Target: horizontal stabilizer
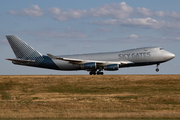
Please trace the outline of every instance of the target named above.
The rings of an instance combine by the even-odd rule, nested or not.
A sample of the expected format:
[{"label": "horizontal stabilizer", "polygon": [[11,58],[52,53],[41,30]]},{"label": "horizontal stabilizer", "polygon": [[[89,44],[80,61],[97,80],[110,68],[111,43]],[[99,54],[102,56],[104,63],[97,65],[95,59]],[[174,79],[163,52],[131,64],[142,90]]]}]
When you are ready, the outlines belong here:
[{"label": "horizontal stabilizer", "polygon": [[16,59],[5,59],[7,60],[15,62],[26,63],[34,63],[36,61],[34,60],[28,60]]}]

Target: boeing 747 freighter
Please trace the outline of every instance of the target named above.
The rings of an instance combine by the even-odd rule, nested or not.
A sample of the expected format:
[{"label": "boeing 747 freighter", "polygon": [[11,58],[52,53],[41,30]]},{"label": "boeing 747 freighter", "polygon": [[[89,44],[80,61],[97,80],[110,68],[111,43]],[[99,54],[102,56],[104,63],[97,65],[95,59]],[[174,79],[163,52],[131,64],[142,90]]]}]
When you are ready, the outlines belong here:
[{"label": "boeing 747 freighter", "polygon": [[13,64],[22,65],[28,66],[45,68],[59,70],[64,70],[68,71],[73,70],[84,70],[89,71],[90,76],[91,75],[103,75],[103,70],[111,71],[115,71],[123,67],[132,67],[136,66],[157,65],[156,68],[157,73],[159,71],[158,67],[161,63],[166,62],[174,58],[176,56],[160,47],[149,47],[139,48],[121,51],[114,52],[96,53],[87,54],[67,55],[60,55],[56,56],[51,54],[43,55],[39,52],[34,49],[15,35],[8,35],[6,37],[10,44],[12,49],[13,50],[16,57],[15,59],[6,59],[12,61]]}]

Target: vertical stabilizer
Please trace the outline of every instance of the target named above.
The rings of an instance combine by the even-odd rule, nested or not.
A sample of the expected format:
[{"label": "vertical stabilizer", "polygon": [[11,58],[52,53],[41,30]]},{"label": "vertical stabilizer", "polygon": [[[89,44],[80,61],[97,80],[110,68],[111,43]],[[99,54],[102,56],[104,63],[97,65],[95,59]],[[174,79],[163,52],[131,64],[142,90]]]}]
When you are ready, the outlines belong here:
[{"label": "vertical stabilizer", "polygon": [[36,59],[38,57],[42,57],[42,54],[37,51],[33,48],[23,41],[18,37],[14,35],[10,35],[6,36],[6,37],[8,41],[11,46],[12,50],[13,48],[14,53],[16,56],[16,58],[24,59],[28,59],[26,60],[30,59],[33,60],[31,59]]}]

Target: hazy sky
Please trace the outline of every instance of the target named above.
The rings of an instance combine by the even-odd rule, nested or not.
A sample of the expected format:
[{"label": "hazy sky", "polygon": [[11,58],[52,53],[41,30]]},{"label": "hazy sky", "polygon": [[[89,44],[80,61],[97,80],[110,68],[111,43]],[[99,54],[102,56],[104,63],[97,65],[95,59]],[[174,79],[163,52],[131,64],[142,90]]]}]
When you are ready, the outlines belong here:
[{"label": "hazy sky", "polygon": [[104,52],[119,51],[133,48],[144,47],[159,46],[175,54],[177,56],[172,60],[160,65],[160,71],[157,73],[155,71],[156,66],[125,68],[120,69],[115,72],[104,72],[105,74],[180,74],[180,6],[180,0],[123,0],[125,1],[117,0],[44,0],[0,0],[0,58],[1,62],[0,75],[39,74],[89,74],[86,71],[68,72],[22,66],[14,65],[9,61],[5,60],[7,58],[16,58],[11,48],[6,39],[5,35],[16,35],[42,54],[46,54],[48,53],[56,55],[60,55],[84,53]]}]

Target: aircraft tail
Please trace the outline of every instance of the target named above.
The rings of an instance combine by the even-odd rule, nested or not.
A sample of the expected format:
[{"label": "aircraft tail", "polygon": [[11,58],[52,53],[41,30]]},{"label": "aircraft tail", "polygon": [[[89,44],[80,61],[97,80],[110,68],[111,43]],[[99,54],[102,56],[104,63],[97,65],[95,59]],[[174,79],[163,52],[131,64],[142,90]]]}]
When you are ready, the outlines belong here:
[{"label": "aircraft tail", "polygon": [[33,48],[23,41],[18,37],[14,35],[9,35],[5,37],[7,38],[7,39],[16,57],[16,58],[30,60],[28,59],[32,60],[36,59],[38,57],[42,57],[42,54],[37,51]]},{"label": "aircraft tail", "polygon": [[10,35],[6,36],[6,37],[16,57],[16,59],[5,59],[11,61],[12,61],[13,64],[22,65],[37,67],[52,69],[60,70],[59,69],[59,68],[52,60],[52,59],[47,56],[45,56],[40,53],[30,46],[25,42],[23,41],[18,37],[14,35]]}]

